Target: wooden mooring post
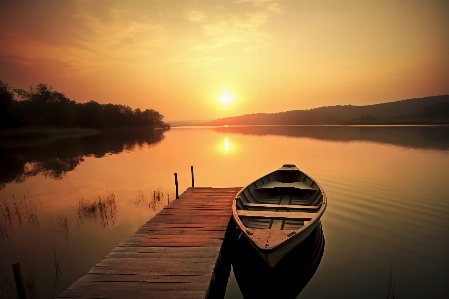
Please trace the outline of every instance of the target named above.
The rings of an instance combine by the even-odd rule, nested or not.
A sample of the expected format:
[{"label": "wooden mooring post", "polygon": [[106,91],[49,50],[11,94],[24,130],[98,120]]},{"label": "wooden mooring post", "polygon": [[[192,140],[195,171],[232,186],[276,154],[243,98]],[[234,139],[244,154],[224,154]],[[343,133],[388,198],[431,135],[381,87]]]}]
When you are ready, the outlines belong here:
[{"label": "wooden mooring post", "polygon": [[179,199],[178,186],[178,184],[177,173],[174,173],[175,182],[176,192],[176,199]]},{"label": "wooden mooring post", "polygon": [[[174,173],[175,182],[176,192],[176,199],[179,199],[178,182],[178,180],[177,173]],[[194,170],[192,165],[191,168],[191,185],[193,188],[195,184],[194,183]]]},{"label": "wooden mooring post", "polygon": [[13,264],[12,265],[13,271],[16,285],[18,297],[20,299],[26,299],[25,288],[21,270],[21,266],[20,263],[15,263]]}]

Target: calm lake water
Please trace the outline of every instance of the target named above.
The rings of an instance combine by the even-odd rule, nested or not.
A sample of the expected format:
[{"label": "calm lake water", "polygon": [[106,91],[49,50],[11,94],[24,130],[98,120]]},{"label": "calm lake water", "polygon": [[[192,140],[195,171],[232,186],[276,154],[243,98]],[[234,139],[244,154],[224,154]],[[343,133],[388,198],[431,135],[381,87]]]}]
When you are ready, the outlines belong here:
[{"label": "calm lake water", "polygon": [[[321,221],[322,226],[283,266],[297,281],[288,278],[283,273],[267,272],[253,257],[246,244],[239,241],[233,252],[247,252],[244,258],[235,255],[224,298],[261,298],[256,289],[264,285],[267,295],[276,286],[283,297],[294,298],[386,298],[392,282],[395,298],[449,298],[449,127],[346,127],[268,126],[264,127],[200,128],[187,127],[139,135],[119,134],[56,139],[4,140],[0,143],[0,298],[16,298],[11,264],[17,261],[22,263],[25,278],[37,298],[54,298],[92,267],[174,198],[174,172],[178,173],[180,192],[190,186],[190,165],[195,166],[195,186],[242,187],[286,163],[295,164],[320,183],[328,196],[328,207]],[[248,277],[259,277],[262,282],[254,285]],[[294,260],[308,254],[310,259]]]}]

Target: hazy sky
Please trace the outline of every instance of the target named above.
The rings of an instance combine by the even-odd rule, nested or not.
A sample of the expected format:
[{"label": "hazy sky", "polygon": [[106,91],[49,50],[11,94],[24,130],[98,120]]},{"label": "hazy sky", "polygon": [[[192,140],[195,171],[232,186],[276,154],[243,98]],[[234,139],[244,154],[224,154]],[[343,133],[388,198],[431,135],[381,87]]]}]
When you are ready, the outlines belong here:
[{"label": "hazy sky", "polygon": [[342,104],[361,105],[449,93],[449,1],[377,1],[371,0],[349,1],[308,1],[232,0],[225,1],[153,0],[131,1],[91,0],[87,1],[69,0],[42,1],[0,0],[0,80],[16,88],[28,88],[39,83],[47,83],[77,102],[96,101],[100,103],[115,103],[143,109],[152,108],[165,115],[166,120],[182,120],[205,119],[259,112],[275,112]]}]

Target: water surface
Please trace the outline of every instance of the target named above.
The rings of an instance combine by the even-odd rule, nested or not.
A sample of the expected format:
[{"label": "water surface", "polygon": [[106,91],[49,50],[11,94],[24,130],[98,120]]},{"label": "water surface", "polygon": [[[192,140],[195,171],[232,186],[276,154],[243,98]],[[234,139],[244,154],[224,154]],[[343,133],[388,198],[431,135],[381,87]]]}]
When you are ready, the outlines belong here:
[{"label": "water surface", "polygon": [[[40,141],[1,142],[0,147],[0,257],[1,276],[0,284],[2,297],[14,296],[11,262],[18,261],[22,263],[32,290],[41,298],[50,298],[59,294],[141,226],[174,197],[173,173],[178,172],[180,191],[190,186],[190,165],[195,166],[195,182],[196,186],[231,187],[244,186],[286,163],[293,163],[320,183],[328,196],[328,207],[322,219],[323,251],[312,263],[318,265],[297,298],[386,298],[389,287],[390,263],[396,298],[445,298],[449,296],[449,287],[446,283],[449,276],[449,218],[449,131],[448,127],[353,127],[263,126],[265,127],[174,128],[169,131],[137,135],[102,136]],[[235,276],[232,270],[224,298],[250,297],[242,270]],[[238,269],[251,268],[236,260]]]}]

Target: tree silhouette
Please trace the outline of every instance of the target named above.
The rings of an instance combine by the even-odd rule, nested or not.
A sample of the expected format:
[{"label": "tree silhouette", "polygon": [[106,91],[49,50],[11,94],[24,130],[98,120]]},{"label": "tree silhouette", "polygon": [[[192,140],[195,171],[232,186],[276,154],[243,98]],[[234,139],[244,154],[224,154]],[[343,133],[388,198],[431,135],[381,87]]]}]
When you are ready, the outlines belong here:
[{"label": "tree silhouette", "polygon": [[76,126],[74,111],[75,102],[67,98],[64,94],[52,90],[52,87],[45,84],[39,84],[34,88],[30,87],[29,92],[22,89],[15,89],[14,91],[18,94],[22,101],[17,102],[17,115],[20,119],[19,123],[23,126],[39,126],[62,127],[72,127]]},{"label": "tree silhouette", "polygon": [[[130,127],[167,127],[170,125],[163,123],[163,115],[156,111],[151,109],[142,110],[138,108],[133,111],[129,106],[113,104],[100,104],[92,100],[86,103],[78,103],[68,98],[62,93],[53,90],[52,87],[46,84],[37,84],[36,87],[30,87],[29,91],[22,89],[16,89],[12,90],[8,85],[0,81],[0,129],[5,128],[30,127],[75,127],[100,129]],[[14,93],[18,94],[19,100],[14,99]]]},{"label": "tree silhouette", "polygon": [[6,84],[4,84],[0,79],[0,128],[7,128],[14,125],[13,122],[12,110],[14,105],[14,96],[11,88]]}]

